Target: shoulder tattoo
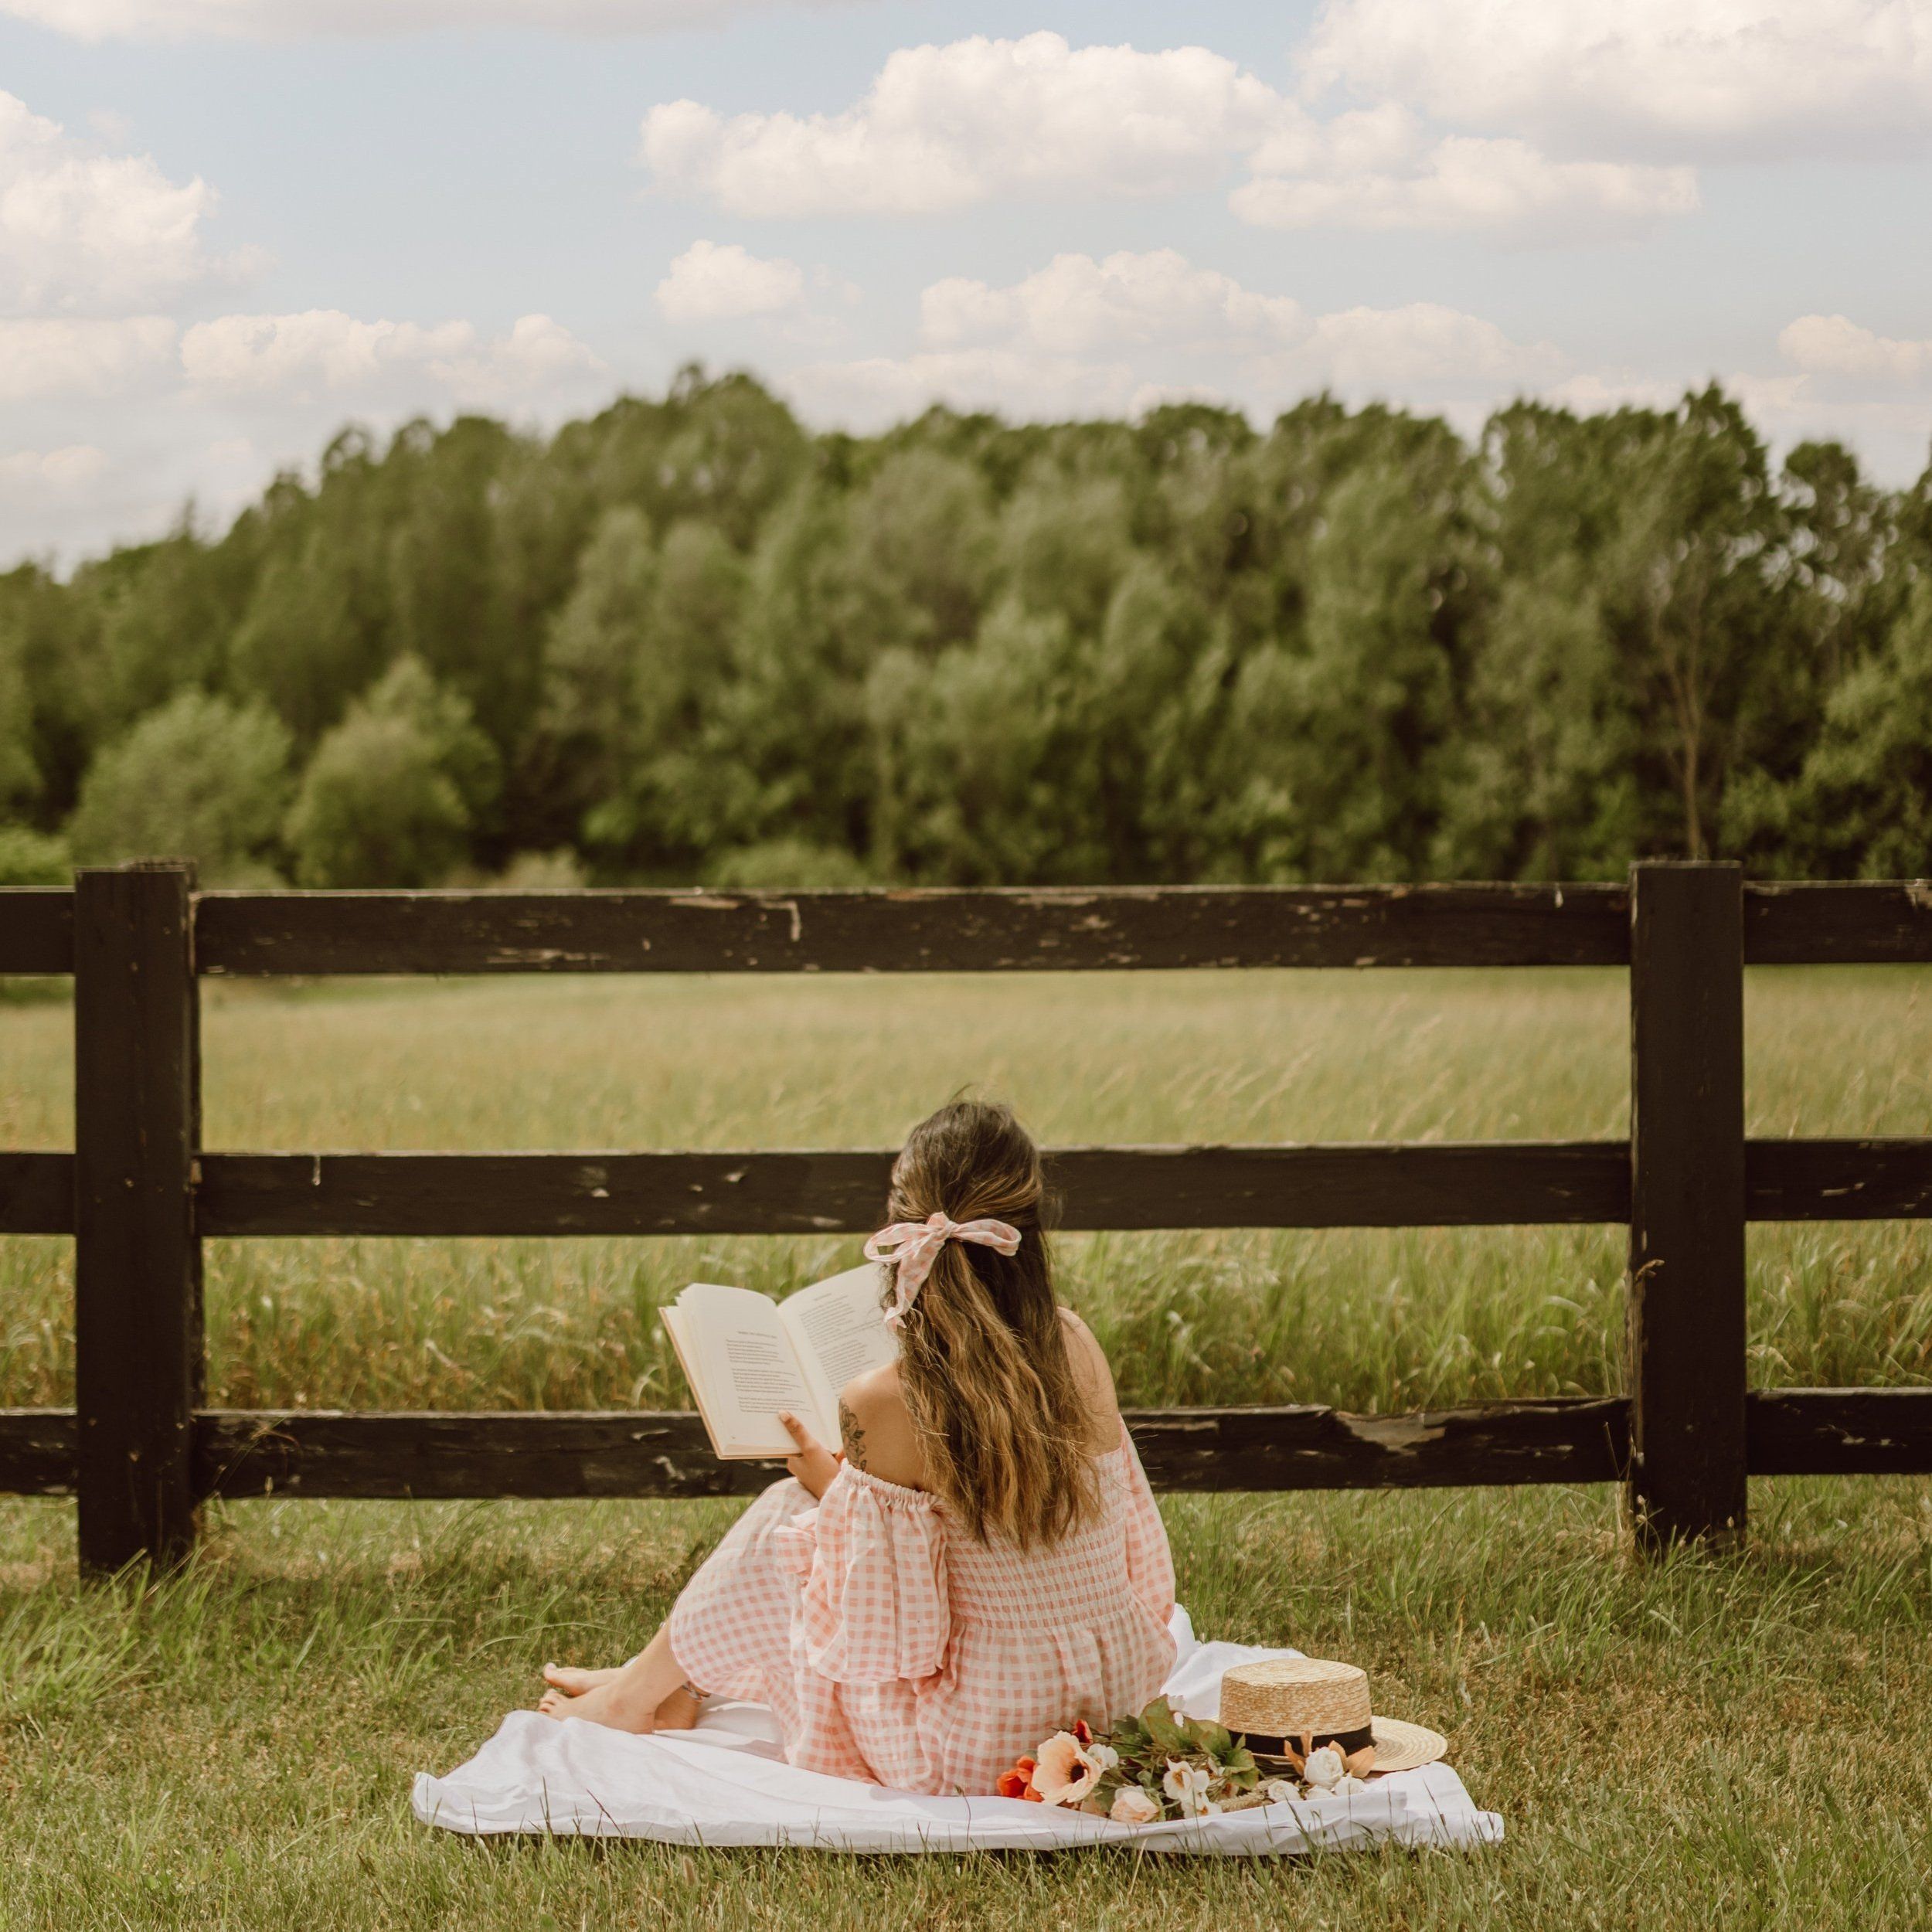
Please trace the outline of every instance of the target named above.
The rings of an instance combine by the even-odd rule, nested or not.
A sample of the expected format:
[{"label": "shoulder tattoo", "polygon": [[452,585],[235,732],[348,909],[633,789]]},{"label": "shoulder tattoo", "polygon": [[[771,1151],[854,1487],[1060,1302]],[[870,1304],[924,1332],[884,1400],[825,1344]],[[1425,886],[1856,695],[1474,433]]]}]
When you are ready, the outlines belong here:
[{"label": "shoulder tattoo", "polygon": [[838,1402],[838,1419],[843,1447],[847,1461],[862,1471],[866,1466],[864,1453],[865,1432],[850,1405],[842,1396]]}]

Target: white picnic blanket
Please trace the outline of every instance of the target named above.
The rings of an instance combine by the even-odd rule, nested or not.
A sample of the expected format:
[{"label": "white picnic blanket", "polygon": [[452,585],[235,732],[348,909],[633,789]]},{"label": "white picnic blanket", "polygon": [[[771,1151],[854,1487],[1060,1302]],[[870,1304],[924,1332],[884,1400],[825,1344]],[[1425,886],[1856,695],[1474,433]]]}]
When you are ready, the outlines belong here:
[{"label": "white picnic blanket", "polygon": [[[1289,1854],[1372,1842],[1468,1846],[1502,1839],[1501,1816],[1477,1810],[1457,1774],[1444,1764],[1373,1779],[1365,1791],[1345,1798],[1261,1806],[1199,1820],[1135,1826],[1016,1799],[924,1796],[801,1770],[784,1762],[768,1710],[761,1706],[713,1699],[692,1731],[638,1736],[577,1720],[513,1712],[475,1757],[444,1777],[417,1776],[412,1807],[422,1822],[468,1835],[526,1833],[625,1837],[706,1846],[787,1846],[858,1853],[951,1852],[1131,1842],[1154,1852],[1216,1855]],[[1166,1693],[1192,1716],[1216,1715],[1221,1675],[1230,1665],[1299,1652],[1196,1640],[1185,1611],[1176,1607],[1174,1627],[1180,1651]]]}]

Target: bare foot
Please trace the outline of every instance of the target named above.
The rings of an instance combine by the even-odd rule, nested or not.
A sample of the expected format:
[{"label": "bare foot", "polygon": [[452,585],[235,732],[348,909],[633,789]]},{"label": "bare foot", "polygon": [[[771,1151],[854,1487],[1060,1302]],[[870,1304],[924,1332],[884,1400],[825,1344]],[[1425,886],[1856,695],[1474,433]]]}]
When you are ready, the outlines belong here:
[{"label": "bare foot", "polygon": [[640,1700],[634,1685],[623,1681],[624,1672],[611,1672],[610,1681],[597,1685],[576,1696],[563,1696],[555,1691],[547,1692],[538,1706],[540,1713],[557,1719],[575,1719],[636,1734],[647,1734],[656,1728],[655,1708]]},{"label": "bare foot", "polygon": [[566,1698],[574,1698],[614,1679],[619,1673],[617,1668],[590,1669],[546,1663],[541,1672],[546,1684]]},{"label": "bare foot", "polygon": [[[544,1666],[544,1676],[552,1688],[546,1692],[537,1707],[539,1713],[554,1717],[580,1716],[594,1722],[611,1722],[594,1714],[597,1706],[587,1710],[583,1700],[591,1693],[614,1683],[621,1674],[619,1668],[585,1669],[551,1665]],[[682,1685],[658,1705],[650,1723],[640,1727],[625,1723],[616,1727],[653,1731],[691,1730],[696,1726],[701,1707],[698,1696]],[[634,1702],[626,1699],[626,1708],[634,1709]]]},{"label": "bare foot", "polygon": [[554,1716],[563,1715],[574,1702],[586,1693],[615,1679],[620,1672],[617,1668],[587,1669],[546,1663],[542,1672],[549,1689],[542,1697],[537,1708],[542,1713]]}]

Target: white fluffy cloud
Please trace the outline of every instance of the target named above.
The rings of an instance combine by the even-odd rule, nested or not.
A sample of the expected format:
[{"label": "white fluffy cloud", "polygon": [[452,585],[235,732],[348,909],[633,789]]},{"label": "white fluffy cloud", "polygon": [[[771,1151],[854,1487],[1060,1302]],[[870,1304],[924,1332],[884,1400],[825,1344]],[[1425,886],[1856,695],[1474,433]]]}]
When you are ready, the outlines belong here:
[{"label": "white fluffy cloud", "polygon": [[997,345],[1058,356],[1128,354],[1151,348],[1195,355],[1259,359],[1270,369],[1302,366],[1311,376],[1357,384],[1440,379],[1527,380],[1549,376],[1558,366],[1553,350],[1514,343],[1491,322],[1434,304],[1413,304],[1388,309],[1359,308],[1311,317],[1294,298],[1252,291],[1222,271],[1196,266],[1175,250],[1117,253],[1100,260],[1084,254],[1061,254],[1045,268],[1005,288],[956,277],[930,286],[922,300],[922,340],[930,350]]},{"label": "white fluffy cloud", "polygon": [[111,466],[106,452],[92,444],[74,444],[40,451],[27,449],[0,456],[0,497],[31,501],[51,493],[57,496],[69,496],[94,484]]},{"label": "white fluffy cloud", "polygon": [[1061,35],[1042,31],[1018,39],[971,39],[894,51],[858,104],[837,114],[744,113],[727,118],[689,99],[653,107],[642,121],[641,158],[666,189],[710,198],[732,213],[761,216],[853,212],[912,214],[960,208],[1001,195],[1038,192],[1113,196],[1162,194],[1213,184],[1235,153],[1259,141],[1282,108],[1281,96],[1230,60],[1197,46],[1145,53],[1128,46],[1072,48]]},{"label": "white fluffy cloud", "polygon": [[[1588,161],[1555,161],[1518,138],[1461,136],[1429,140],[1413,118],[1397,108],[1343,117],[1328,128],[1275,140],[1255,158],[1256,177],[1235,190],[1230,202],[1237,216],[1253,225],[1282,229],[1336,226],[1355,229],[1485,232],[1521,242],[1574,241],[1639,233],[1665,217],[1690,213],[1699,204],[1696,175],[1689,167]],[[1363,123],[1386,138],[1352,138]]]},{"label": "white fluffy cloud", "polygon": [[1153,390],[1127,362],[1053,356],[1006,347],[988,347],[815,363],[796,369],[781,379],[781,388],[808,420],[865,433],[913,418],[935,402],[964,410],[991,410],[1019,420],[1056,420],[1074,417],[1134,414],[1155,397]]},{"label": "white fluffy cloud", "polygon": [[739,216],[777,218],[829,213],[908,215],[952,210],[1004,196],[1145,197],[1213,188],[1245,164],[1255,176],[1231,197],[1241,219],[1282,229],[1331,225],[1495,233],[1509,239],[1566,240],[1629,232],[1696,206],[1696,183],[1689,169],[1621,163],[1553,162],[1521,139],[1443,138],[1396,102],[1323,120],[1228,58],[1196,46],[1143,53],[1129,46],[1073,47],[1060,35],[1042,31],[1018,39],[971,39],[894,52],[859,103],[836,114],[742,113],[728,117],[691,99],[655,106],[642,121],[639,159],[665,192],[706,199]]},{"label": "white fluffy cloud", "polygon": [[1295,354],[1267,366],[1283,389],[1292,394],[1320,379],[1349,393],[1403,398],[1431,391],[1463,393],[1475,389],[1496,397],[1540,388],[1564,370],[1566,359],[1548,343],[1519,343],[1489,321],[1440,304],[1417,301],[1385,309],[1356,307],[1321,315]]},{"label": "white fluffy cloud", "polygon": [[1257,291],[1171,249],[1108,255],[1063,254],[1034,274],[1006,287],[954,277],[930,285],[921,301],[920,350],[910,355],[815,365],[794,372],[787,388],[814,418],[871,426],[913,414],[933,401],[1031,417],[1136,412],[1166,396],[1214,396],[1266,411],[1325,383],[1352,394],[1489,400],[1542,386],[1564,372],[1564,359],[1546,345],[1518,343],[1485,319],[1428,303],[1311,315],[1293,298]]},{"label": "white fluffy cloud", "polygon": [[217,269],[202,244],[201,224],[214,202],[213,192],[199,178],[182,185],[170,182],[151,157],[108,155],[75,138],[11,94],[0,91],[0,311],[22,314],[126,312],[165,300]]},{"label": "white fluffy cloud", "polygon": [[1559,154],[1672,160],[1923,151],[1932,134],[1932,18],[1923,0],[1329,0],[1303,53],[1304,72],[1312,91],[1338,86],[1366,99],[1405,102],[1456,127],[1502,132],[1542,141]]},{"label": "white fluffy cloud", "polygon": [[487,340],[468,321],[455,321],[430,326],[386,320],[364,321],[332,309],[294,314],[230,315],[190,327],[182,337],[180,362],[190,383],[206,391],[294,403],[330,396],[435,391],[459,404],[515,409],[533,396],[601,376],[604,366],[584,345],[547,315],[520,317],[507,335]]},{"label": "white fluffy cloud", "polygon": [[776,314],[795,307],[803,299],[806,278],[797,264],[786,259],[760,259],[737,243],[720,244],[700,239],[675,259],[654,293],[657,307],[667,320],[677,323],[733,319]]},{"label": "white fluffy cloud", "polygon": [[1100,260],[1081,253],[1060,254],[1046,267],[1005,288],[955,277],[931,285],[921,298],[921,337],[930,347],[943,349],[1004,338],[1053,354],[1078,354],[1158,345],[1239,351],[1267,349],[1305,334],[1308,325],[1292,298],[1255,294],[1220,271],[1197,267],[1175,250],[1121,251]]},{"label": "white fluffy cloud", "polygon": [[390,35],[444,28],[536,27],[576,32],[644,32],[701,25],[776,5],[778,0],[0,0],[0,15],[26,20],[83,39],[219,38],[277,39],[320,35]]},{"label": "white fluffy cloud", "polygon": [[1774,444],[1783,447],[1808,437],[1841,440],[1855,448],[1870,474],[1896,484],[1923,473],[1932,435],[1932,339],[1886,336],[1842,315],[1810,315],[1798,318],[1780,332],[1777,344],[1783,369],[1734,371],[1724,376],[1724,384]]},{"label": "white fluffy cloud", "polygon": [[46,398],[111,396],[166,368],[172,359],[177,334],[176,325],[165,316],[151,315],[117,319],[24,318],[0,320],[0,402],[18,403]]},{"label": "white fluffy cloud", "polygon": [[1781,332],[1778,347],[1786,359],[1806,374],[1846,379],[1859,385],[1889,387],[1913,385],[1932,375],[1932,340],[1885,338],[1842,315],[1811,315],[1796,319]]}]

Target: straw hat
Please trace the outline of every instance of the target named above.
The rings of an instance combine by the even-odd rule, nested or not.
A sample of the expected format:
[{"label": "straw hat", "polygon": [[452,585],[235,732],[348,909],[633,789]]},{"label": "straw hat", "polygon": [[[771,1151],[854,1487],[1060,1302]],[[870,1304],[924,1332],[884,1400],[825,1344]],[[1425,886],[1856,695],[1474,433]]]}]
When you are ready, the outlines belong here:
[{"label": "straw hat", "polygon": [[1261,1760],[1336,1743],[1346,1756],[1372,1743],[1376,1773],[1412,1769],[1436,1761],[1445,1754],[1447,1743],[1441,1735],[1420,1726],[1372,1714],[1367,1675],[1356,1666],[1338,1662],[1295,1657],[1230,1666],[1222,1679],[1219,1722]]}]

